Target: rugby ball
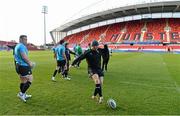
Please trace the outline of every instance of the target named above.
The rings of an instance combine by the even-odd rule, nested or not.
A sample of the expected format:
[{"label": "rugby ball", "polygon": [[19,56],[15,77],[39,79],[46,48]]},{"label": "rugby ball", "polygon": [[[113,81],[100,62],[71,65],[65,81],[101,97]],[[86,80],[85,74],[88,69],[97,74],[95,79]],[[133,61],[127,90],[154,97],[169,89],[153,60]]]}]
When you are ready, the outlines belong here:
[{"label": "rugby ball", "polygon": [[107,103],[110,108],[115,109],[116,109],[117,106],[115,100],[114,101],[111,97],[110,99],[108,99]]}]

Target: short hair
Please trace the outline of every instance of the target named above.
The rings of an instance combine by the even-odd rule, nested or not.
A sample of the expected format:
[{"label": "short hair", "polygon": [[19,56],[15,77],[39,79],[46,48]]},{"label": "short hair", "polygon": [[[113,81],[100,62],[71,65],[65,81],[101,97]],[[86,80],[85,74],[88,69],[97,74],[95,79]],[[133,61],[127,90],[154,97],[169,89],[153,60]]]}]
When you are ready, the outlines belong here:
[{"label": "short hair", "polygon": [[94,46],[99,46],[99,45],[98,41],[94,40],[93,41],[91,45]]},{"label": "short hair", "polygon": [[21,39],[25,37],[27,38],[27,35],[20,35],[19,39]]},{"label": "short hair", "polygon": [[63,44],[65,41],[64,40],[60,40],[59,43],[59,44]]}]

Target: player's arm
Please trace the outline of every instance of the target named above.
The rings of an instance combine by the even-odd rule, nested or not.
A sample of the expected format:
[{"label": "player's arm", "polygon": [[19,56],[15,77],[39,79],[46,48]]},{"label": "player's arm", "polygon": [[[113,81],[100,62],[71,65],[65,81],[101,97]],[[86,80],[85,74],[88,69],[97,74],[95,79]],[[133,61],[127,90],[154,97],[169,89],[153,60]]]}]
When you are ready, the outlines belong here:
[{"label": "player's arm", "polygon": [[69,49],[68,49],[70,54],[76,55],[75,54],[75,52],[74,52]]},{"label": "player's arm", "polygon": [[71,65],[74,66],[76,63],[77,65],[77,62],[82,60],[86,58],[88,52],[85,52],[85,53],[81,55],[73,61]]},{"label": "player's arm", "polygon": [[8,47],[14,50],[16,45],[13,46],[7,45]]},{"label": "player's arm", "polygon": [[53,50],[53,55],[55,56],[52,56],[56,59],[57,58],[56,55],[56,48],[51,49]]},{"label": "player's arm", "polygon": [[31,67],[33,67],[33,65],[31,61],[30,61],[28,57],[25,53],[26,52],[20,52],[21,56],[26,63]]},{"label": "player's arm", "polygon": [[104,49],[105,48],[98,48],[98,51],[102,54]]},{"label": "player's arm", "polygon": [[67,64],[67,58],[65,52],[63,52],[63,56]]}]

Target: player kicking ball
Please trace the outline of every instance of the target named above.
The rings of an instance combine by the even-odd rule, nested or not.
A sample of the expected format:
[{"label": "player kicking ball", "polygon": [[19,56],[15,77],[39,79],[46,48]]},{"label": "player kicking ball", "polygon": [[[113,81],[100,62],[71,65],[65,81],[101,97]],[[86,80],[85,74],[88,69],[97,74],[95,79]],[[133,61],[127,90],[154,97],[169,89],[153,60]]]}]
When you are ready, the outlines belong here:
[{"label": "player kicking ball", "polygon": [[92,49],[86,51],[76,59],[74,60],[70,66],[71,67],[73,66],[78,62],[84,59],[88,60],[87,61],[88,67],[88,71],[89,77],[93,80],[95,84],[95,88],[94,92],[92,96],[92,99],[95,99],[99,94],[99,98],[98,102],[101,103],[103,102],[102,88],[103,80],[103,76],[104,76],[103,72],[101,68],[101,50],[102,49],[98,48],[99,43],[95,40],[92,43]]}]

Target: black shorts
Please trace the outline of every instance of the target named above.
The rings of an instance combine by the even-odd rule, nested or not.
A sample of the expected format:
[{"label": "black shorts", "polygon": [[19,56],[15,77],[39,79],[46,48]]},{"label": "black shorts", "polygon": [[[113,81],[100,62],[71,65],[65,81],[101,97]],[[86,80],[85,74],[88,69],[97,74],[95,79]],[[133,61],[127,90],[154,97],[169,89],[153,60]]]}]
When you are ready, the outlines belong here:
[{"label": "black shorts", "polygon": [[99,77],[103,77],[104,75],[103,71],[100,69],[94,69],[88,68],[88,73],[90,78],[91,77],[93,76],[91,75],[98,74]]},{"label": "black shorts", "polygon": [[16,65],[16,70],[17,74],[18,74],[23,77],[24,77],[28,76],[32,74],[31,68],[28,66],[21,66],[17,64]]},{"label": "black shorts", "polygon": [[64,60],[59,61],[58,59],[57,64],[57,66],[62,67],[64,67],[66,63],[66,61]]}]

